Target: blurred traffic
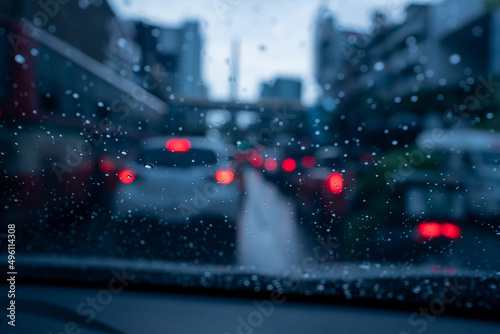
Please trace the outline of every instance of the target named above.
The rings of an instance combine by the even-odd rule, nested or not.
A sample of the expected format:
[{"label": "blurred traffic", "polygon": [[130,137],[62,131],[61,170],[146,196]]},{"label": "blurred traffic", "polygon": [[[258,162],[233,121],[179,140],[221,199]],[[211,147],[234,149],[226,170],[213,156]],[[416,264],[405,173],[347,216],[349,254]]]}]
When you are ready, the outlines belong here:
[{"label": "blurred traffic", "polygon": [[[199,21],[187,20],[175,28],[120,18],[106,1],[91,2],[86,7],[77,1],[50,7],[50,16],[34,3],[18,7],[16,1],[5,1],[1,8],[0,31],[2,83],[0,89],[2,192],[2,224],[19,223],[25,252],[84,254],[88,250],[135,258],[162,258],[174,261],[244,263],[258,262],[281,246],[295,256],[286,260],[279,256],[269,266],[293,265],[293,261],[312,252],[315,244],[326,240],[342,245],[329,262],[443,263],[468,267],[472,264],[498,266],[500,183],[500,139],[498,132],[497,64],[493,45],[497,33],[488,20],[499,10],[478,4],[468,17],[464,4],[450,0],[437,4],[408,4],[405,19],[394,23],[375,15],[371,35],[340,29],[329,9],[321,5],[315,18],[315,77],[320,91],[314,104],[301,102],[302,81],[281,76],[262,84],[261,96],[253,102],[237,98],[238,43],[232,44],[231,94],[227,100],[212,99],[202,78],[203,28]],[[447,11],[450,4],[458,7],[464,25],[426,31],[425,20]],[[71,23],[93,19],[96,23],[86,32]],[[424,49],[426,35],[441,41],[435,49]],[[339,56],[339,46],[348,47],[349,57]],[[464,49],[459,41],[466,36],[472,45]],[[92,33],[104,39],[88,38]]]}]

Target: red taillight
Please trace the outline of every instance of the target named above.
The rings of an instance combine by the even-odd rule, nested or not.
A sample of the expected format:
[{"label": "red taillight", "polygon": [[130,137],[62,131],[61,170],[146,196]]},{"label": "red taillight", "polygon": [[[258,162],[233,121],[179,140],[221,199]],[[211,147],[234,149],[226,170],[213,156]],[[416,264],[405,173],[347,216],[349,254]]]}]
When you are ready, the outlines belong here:
[{"label": "red taillight", "polygon": [[305,156],[301,159],[301,163],[303,167],[308,168],[313,168],[316,164],[316,159],[312,156]]},{"label": "red taillight", "polygon": [[449,223],[444,223],[440,224],[436,222],[423,222],[418,227],[418,231],[421,237],[426,238],[434,238],[438,237],[442,235],[450,239],[458,239],[461,235],[461,229],[457,226],[453,224]]},{"label": "red taillight", "polygon": [[326,181],[326,185],[327,189],[331,191],[334,194],[340,194],[343,190],[343,179],[340,173],[334,173],[330,175],[330,176]]},{"label": "red taillight", "polygon": [[284,160],[282,164],[283,169],[287,172],[291,172],[295,170],[296,166],[296,164],[295,160],[291,159],[292,158],[288,158]]},{"label": "red taillight", "polygon": [[263,158],[260,155],[256,154],[250,158],[250,163],[251,161],[252,166],[257,167],[258,167],[262,166],[263,162]]},{"label": "red taillight", "polygon": [[234,178],[234,174],[232,171],[228,170],[218,170],[215,175],[216,180],[222,184],[228,184],[232,182]]},{"label": "red taillight", "polygon": [[270,171],[274,170],[276,169],[278,164],[276,160],[277,159],[271,158],[267,158],[264,163],[265,168]]},{"label": "red taillight", "polygon": [[443,223],[441,226],[441,231],[442,235],[448,238],[453,239],[458,239],[461,235],[461,231],[459,227],[454,225],[450,223]]},{"label": "red taillight", "polygon": [[100,169],[103,173],[111,173],[114,169],[114,165],[112,161],[105,157],[104,157],[99,160],[98,165]]},{"label": "red taillight", "polygon": [[191,144],[189,140],[185,139],[171,139],[167,141],[166,145],[166,149],[171,152],[187,152],[191,148]]},{"label": "red taillight", "polygon": [[439,223],[433,222],[423,222],[425,223],[421,223],[418,227],[418,231],[421,236],[425,238],[435,238],[440,236],[441,234],[441,227]]},{"label": "red taillight", "polygon": [[118,175],[120,181],[127,184],[133,182],[135,178],[135,174],[134,171],[130,170],[122,170],[124,171],[120,171]]}]

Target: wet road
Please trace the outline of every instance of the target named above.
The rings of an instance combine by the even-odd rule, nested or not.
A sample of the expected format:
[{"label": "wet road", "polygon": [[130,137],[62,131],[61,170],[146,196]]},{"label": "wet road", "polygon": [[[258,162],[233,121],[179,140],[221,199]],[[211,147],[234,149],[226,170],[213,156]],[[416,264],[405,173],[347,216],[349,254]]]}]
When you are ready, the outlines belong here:
[{"label": "wet road", "polygon": [[253,265],[264,270],[271,270],[284,271],[308,256],[308,251],[304,246],[305,242],[305,235],[300,231],[294,213],[295,203],[285,197],[271,184],[264,180],[262,174],[249,170],[245,176],[247,186],[248,196],[244,208],[244,212],[238,234],[238,258],[240,263],[244,265]]}]

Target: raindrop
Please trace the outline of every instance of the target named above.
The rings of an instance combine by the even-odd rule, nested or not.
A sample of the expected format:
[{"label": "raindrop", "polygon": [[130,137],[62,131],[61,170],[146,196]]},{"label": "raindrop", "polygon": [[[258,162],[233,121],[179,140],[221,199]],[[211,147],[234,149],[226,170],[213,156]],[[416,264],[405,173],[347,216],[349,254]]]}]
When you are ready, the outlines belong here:
[{"label": "raindrop", "polygon": [[144,164],[144,166],[146,169],[150,169],[154,168],[154,165],[151,163],[148,163]]},{"label": "raindrop", "polygon": [[127,42],[124,38],[120,38],[117,40],[117,44],[119,48],[124,48],[126,46]]},{"label": "raindrop", "polygon": [[482,27],[478,26],[476,26],[472,29],[472,33],[474,37],[481,37],[483,35],[483,31]]},{"label": "raindrop", "polygon": [[324,109],[328,112],[331,112],[335,110],[336,108],[336,104],[334,99],[330,97],[328,97],[324,99],[322,105]]},{"label": "raindrop", "polygon": [[374,64],[374,70],[377,71],[381,71],[385,68],[385,64],[383,62],[379,61]]},{"label": "raindrop", "polygon": [[457,54],[454,54],[449,57],[449,61],[452,65],[456,65],[460,63],[461,61],[461,56]]},{"label": "raindrop", "polygon": [[25,63],[25,59],[24,56],[23,56],[19,54],[18,53],[15,57],[15,61],[20,64],[24,64]]},{"label": "raindrop", "polygon": [[121,154],[126,156],[128,153],[126,150],[122,150],[121,153]]}]

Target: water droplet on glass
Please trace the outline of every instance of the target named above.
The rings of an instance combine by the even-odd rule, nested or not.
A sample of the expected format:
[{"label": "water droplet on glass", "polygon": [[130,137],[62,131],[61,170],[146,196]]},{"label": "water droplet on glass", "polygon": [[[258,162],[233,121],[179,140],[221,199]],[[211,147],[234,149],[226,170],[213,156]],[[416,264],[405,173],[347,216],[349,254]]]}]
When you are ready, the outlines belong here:
[{"label": "water droplet on glass", "polygon": [[380,62],[376,62],[373,67],[375,71],[381,71],[385,68],[385,64],[384,63],[379,61]]},{"label": "water droplet on glass", "polygon": [[155,166],[151,163],[147,163],[143,165],[145,166],[144,167],[148,169],[151,169]]},{"label": "water droplet on glass", "polygon": [[476,26],[472,29],[472,33],[474,37],[481,37],[483,35],[483,31],[482,27],[478,26]]},{"label": "water droplet on glass", "polygon": [[19,54],[18,53],[15,57],[15,61],[20,64],[24,64],[25,62],[25,57]]},{"label": "water droplet on glass", "polygon": [[460,63],[461,61],[461,56],[457,54],[454,54],[450,56],[449,61],[452,65],[455,65]]}]

